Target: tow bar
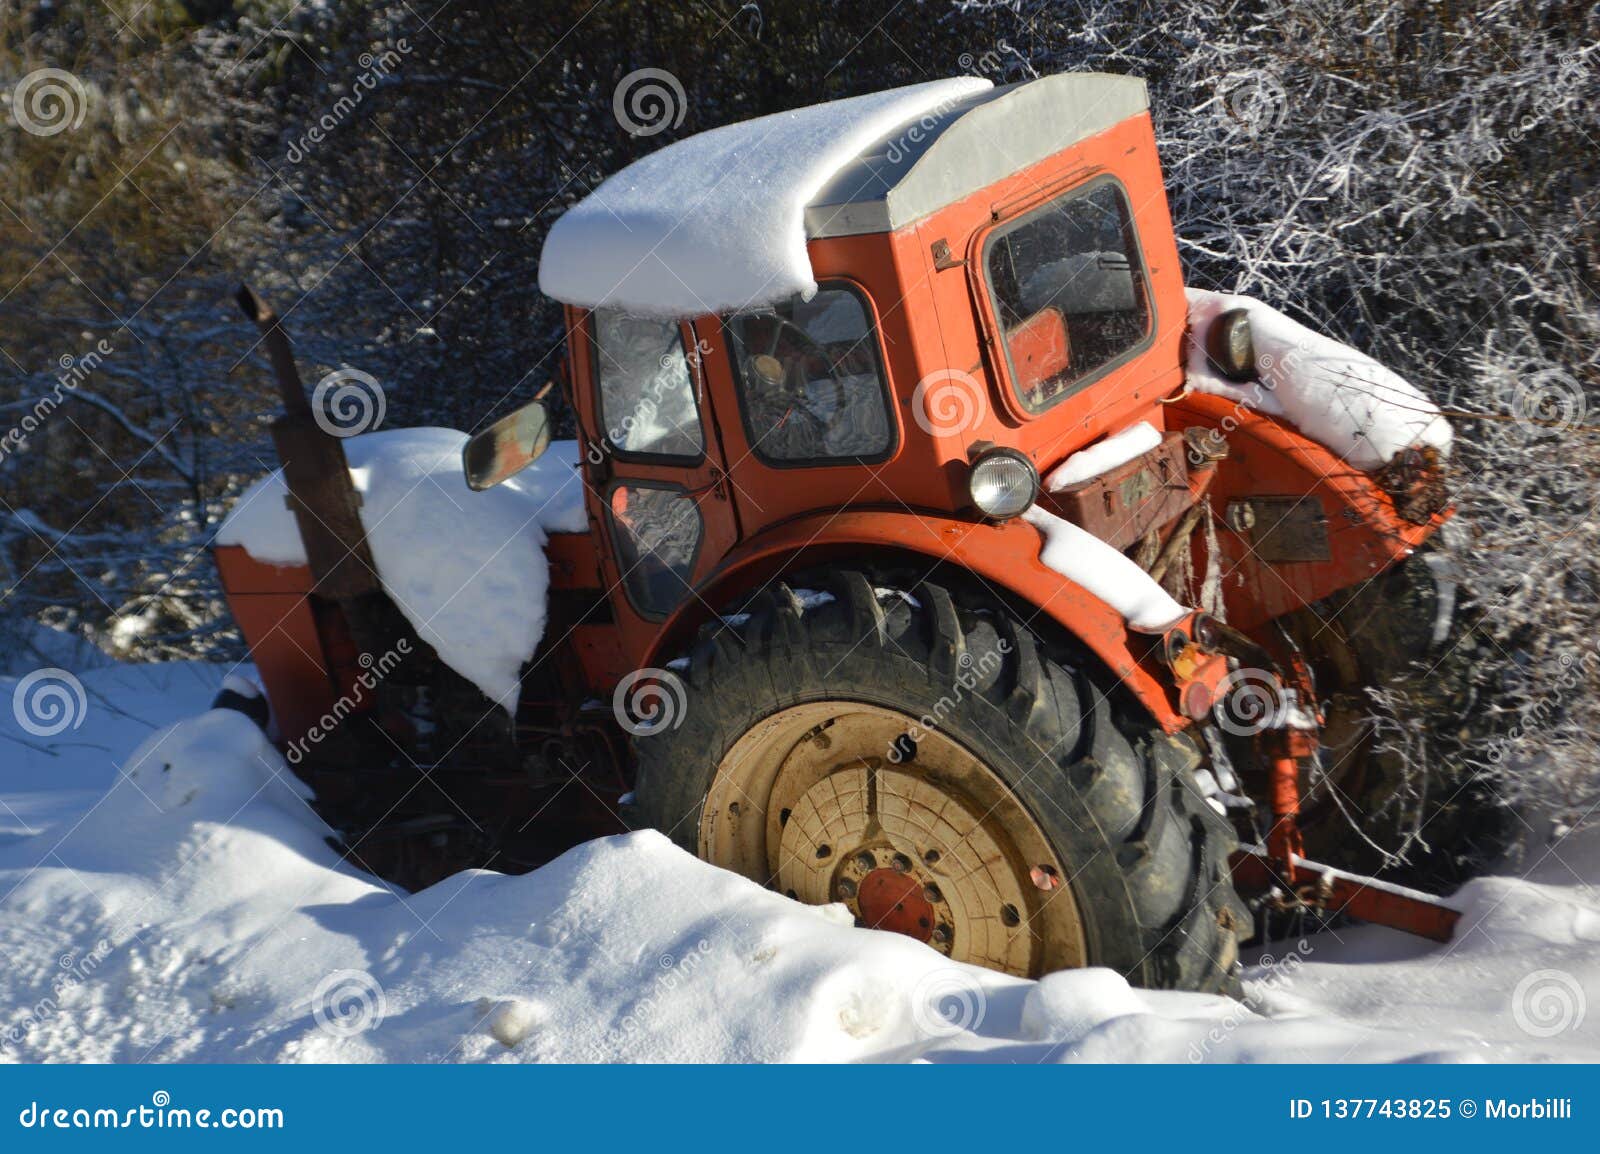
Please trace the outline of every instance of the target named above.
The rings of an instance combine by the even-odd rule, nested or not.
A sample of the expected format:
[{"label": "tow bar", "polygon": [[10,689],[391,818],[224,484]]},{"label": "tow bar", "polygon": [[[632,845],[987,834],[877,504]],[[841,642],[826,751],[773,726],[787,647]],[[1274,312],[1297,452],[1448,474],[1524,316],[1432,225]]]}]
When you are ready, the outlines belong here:
[{"label": "tow bar", "polygon": [[1166,633],[1162,650],[1173,675],[1182,713],[1201,721],[1228,695],[1230,657],[1266,675],[1274,701],[1269,716],[1275,720],[1255,734],[1258,756],[1271,773],[1272,822],[1264,843],[1240,849],[1231,860],[1232,877],[1241,896],[1263,898],[1275,911],[1346,915],[1441,942],[1450,942],[1461,913],[1439,898],[1418,890],[1345,871],[1307,859],[1298,822],[1301,797],[1300,762],[1316,755],[1322,722],[1310,671],[1297,654],[1286,673],[1261,646],[1207,614],[1198,612]]}]

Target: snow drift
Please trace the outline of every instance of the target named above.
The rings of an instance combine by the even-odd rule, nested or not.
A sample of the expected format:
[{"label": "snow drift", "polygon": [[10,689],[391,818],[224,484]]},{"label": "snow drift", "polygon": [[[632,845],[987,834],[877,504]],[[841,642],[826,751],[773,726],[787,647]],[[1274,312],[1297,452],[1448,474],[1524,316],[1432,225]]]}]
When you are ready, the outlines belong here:
[{"label": "snow drift", "polygon": [[[1246,1000],[1136,990],[1103,969],[1058,973],[1036,983],[955,964],[911,939],[852,928],[841,907],[806,907],[693,859],[653,832],[595,841],[524,877],[469,871],[413,896],[395,891],[341,861],[281,756],[243,716],[219,710],[157,730],[114,772],[98,752],[27,753],[0,767],[0,815],[59,792],[63,759],[112,783],[65,806],[32,805],[49,818],[0,836],[0,1060],[214,1061],[993,1060],[1167,1061],[1600,1059],[1600,1024],[1583,1018],[1583,1000],[1600,994],[1600,910],[1591,887],[1485,878],[1458,895],[1466,913],[1455,944],[1441,948],[1368,926],[1279,944],[1246,974]],[[92,738],[121,732],[134,708],[154,711],[160,686],[96,673]],[[171,701],[200,700],[217,676],[164,681]],[[1551,875],[1596,877],[1595,862],[1570,855]],[[0,710],[0,737],[13,721]]]},{"label": "snow drift", "polygon": [[[1191,390],[1223,396],[1287,422],[1359,469],[1378,469],[1407,447],[1426,445],[1448,453],[1453,433],[1435,404],[1403,378],[1365,354],[1303,326],[1257,299],[1192,288],[1187,290],[1190,331],[1186,367],[1187,385]],[[1218,374],[1208,361],[1203,338],[1214,318],[1233,308],[1246,308],[1262,380],[1258,382],[1234,382]]]},{"label": "snow drift", "polygon": [[992,86],[988,80],[968,77],[935,81],[831,102],[724,126],[673,143],[615,173],[555,222],[544,245],[539,266],[539,289],[556,300],[591,308],[605,307],[669,319],[735,311],[817,291],[806,247],[804,207],[840,168],[870,145],[935,108]]},{"label": "snow drift", "polygon": [[[467,434],[444,428],[411,428],[370,433],[344,441],[352,477],[363,502],[360,513],[384,587],[421,638],[433,646],[441,659],[510,711],[516,706],[521,666],[534,654],[545,627],[548,565],[543,552],[546,531],[579,532],[588,530],[575,441],[554,441],[541,459],[515,477],[488,491],[472,492],[465,483],[460,457]],[[303,565],[307,561],[280,471],[260,479],[242,495],[217,533],[216,545],[241,545],[253,558],[275,565]]]}]

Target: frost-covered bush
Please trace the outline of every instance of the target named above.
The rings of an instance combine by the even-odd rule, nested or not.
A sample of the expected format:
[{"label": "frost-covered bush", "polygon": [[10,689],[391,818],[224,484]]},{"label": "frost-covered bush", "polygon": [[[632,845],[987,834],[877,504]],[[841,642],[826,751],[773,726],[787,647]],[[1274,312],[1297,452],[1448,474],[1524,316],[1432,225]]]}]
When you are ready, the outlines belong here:
[{"label": "frost-covered bush", "polygon": [[1220,5],[1200,0],[1151,5],[1092,0],[1058,4],[957,3],[952,20],[1022,56],[1034,72],[1087,68],[1136,73],[1148,79],[1172,211],[1190,283],[1259,297],[1390,365],[1451,410],[1457,434],[1451,490],[1465,528],[1451,551],[1473,628],[1431,675],[1454,680],[1445,712],[1416,700],[1388,702],[1401,715],[1422,705],[1421,725],[1380,725],[1379,741],[1419,762],[1444,757],[1481,776],[1491,798],[1554,810],[1557,826],[1585,815],[1600,799],[1600,655],[1595,649],[1600,612],[1600,518],[1600,299],[1596,293],[1596,178],[1600,168],[1600,19],[1592,5],[1560,1],[1442,5],[1410,0],[1301,0]]}]

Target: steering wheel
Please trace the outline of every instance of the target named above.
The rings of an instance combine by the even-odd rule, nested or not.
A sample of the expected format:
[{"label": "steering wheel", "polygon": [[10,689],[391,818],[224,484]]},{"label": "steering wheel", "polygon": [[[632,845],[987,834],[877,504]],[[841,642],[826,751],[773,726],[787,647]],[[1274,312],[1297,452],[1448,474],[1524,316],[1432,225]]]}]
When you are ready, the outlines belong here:
[{"label": "steering wheel", "polygon": [[[834,385],[835,415],[844,413],[847,406],[847,390],[835,367],[826,347],[801,326],[792,320],[773,314],[776,323],[765,355],[777,359],[776,354],[785,330],[792,332],[809,351],[820,360]],[[826,426],[827,422],[812,411],[805,395],[808,391],[804,386],[810,382],[803,379],[793,383],[785,382],[785,389],[792,394],[799,407],[820,424]],[[790,371],[797,370],[803,371],[803,362],[790,367]]]}]

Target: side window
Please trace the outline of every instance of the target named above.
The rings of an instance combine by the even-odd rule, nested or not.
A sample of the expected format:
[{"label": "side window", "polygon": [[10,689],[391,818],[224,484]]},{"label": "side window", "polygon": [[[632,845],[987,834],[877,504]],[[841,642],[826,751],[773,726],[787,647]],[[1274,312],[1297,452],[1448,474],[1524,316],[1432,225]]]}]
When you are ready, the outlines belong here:
[{"label": "side window", "polygon": [[619,485],[610,493],[609,506],[623,581],[635,606],[647,616],[663,616],[687,595],[703,528],[700,512],[693,497],[678,489],[640,483]]},{"label": "side window", "polygon": [[597,310],[592,320],[603,433],[613,449],[627,455],[697,459],[703,454],[704,442],[694,386],[678,323],[631,316],[614,310]]},{"label": "side window", "polygon": [[886,458],[894,446],[894,430],[890,421],[886,383],[879,357],[877,337],[864,301],[850,288],[824,285],[809,302],[797,298],[780,305],[735,315],[726,321],[730,350],[734,360],[746,430],[757,457],[779,463],[867,462]]},{"label": "side window", "polygon": [[1070,193],[994,233],[985,245],[984,268],[1018,397],[1029,411],[1041,412],[1083,388],[1097,374],[1143,343],[1152,327],[1147,284],[1127,197],[1118,183],[1106,179]]}]

